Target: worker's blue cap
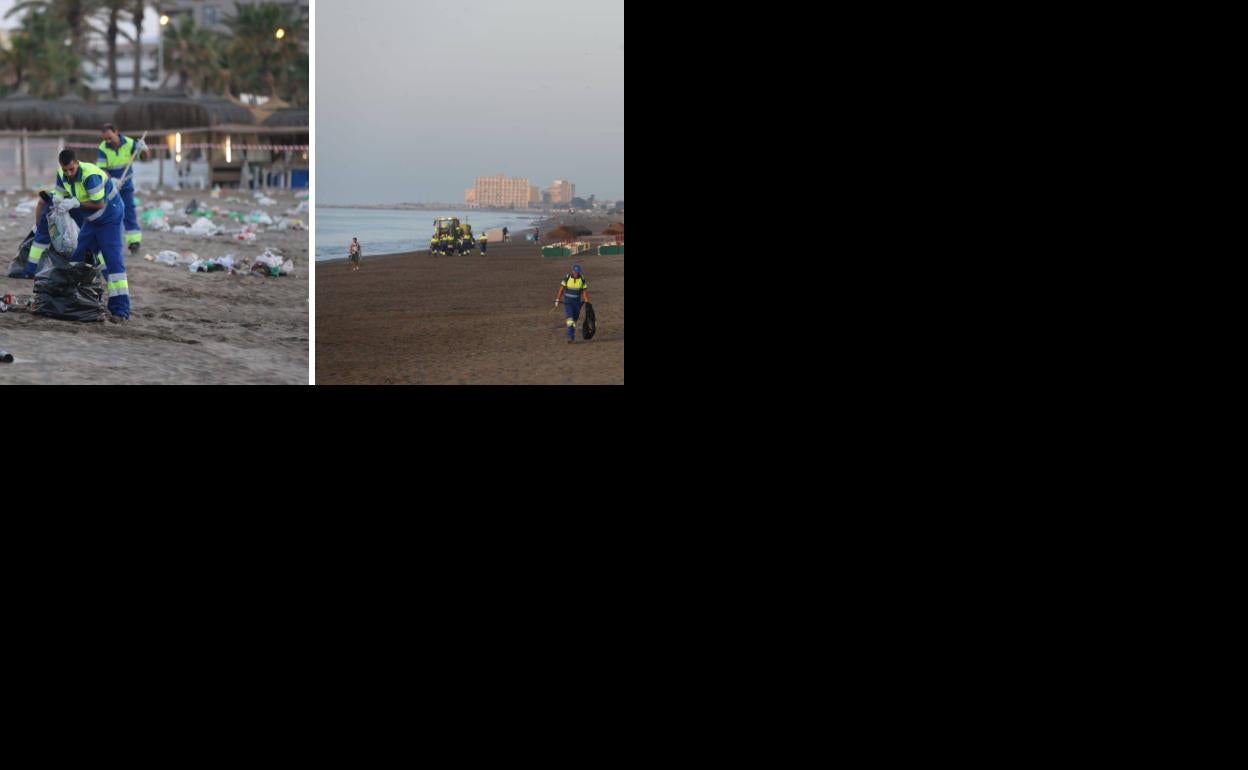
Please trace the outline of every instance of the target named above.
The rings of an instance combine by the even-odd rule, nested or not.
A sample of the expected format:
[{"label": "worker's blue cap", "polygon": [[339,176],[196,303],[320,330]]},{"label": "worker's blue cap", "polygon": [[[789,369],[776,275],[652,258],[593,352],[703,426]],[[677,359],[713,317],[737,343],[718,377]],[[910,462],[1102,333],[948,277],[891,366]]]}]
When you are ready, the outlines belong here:
[{"label": "worker's blue cap", "polygon": [[581,266],[578,264],[574,264],[572,267],[573,272],[578,273],[582,272],[581,271]]}]

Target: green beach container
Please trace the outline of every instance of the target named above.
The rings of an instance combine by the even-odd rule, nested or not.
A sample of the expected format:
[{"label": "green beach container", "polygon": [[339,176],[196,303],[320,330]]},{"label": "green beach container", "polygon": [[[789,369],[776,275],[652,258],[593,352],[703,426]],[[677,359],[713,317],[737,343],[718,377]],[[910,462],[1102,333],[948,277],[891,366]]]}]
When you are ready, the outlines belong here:
[{"label": "green beach container", "polygon": [[624,255],[624,244],[606,244],[598,247],[598,255],[602,256],[613,255]]},{"label": "green beach container", "polygon": [[544,246],[541,250],[543,257],[567,257],[572,256],[572,248],[565,246],[554,245],[550,246]]}]

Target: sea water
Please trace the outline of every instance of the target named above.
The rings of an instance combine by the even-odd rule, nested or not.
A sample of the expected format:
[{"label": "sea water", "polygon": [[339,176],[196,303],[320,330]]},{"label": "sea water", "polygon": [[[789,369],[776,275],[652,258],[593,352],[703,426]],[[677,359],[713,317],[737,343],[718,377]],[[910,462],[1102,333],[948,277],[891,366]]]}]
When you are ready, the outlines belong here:
[{"label": "sea water", "polygon": [[396,210],[331,208],[318,206],[316,210],[316,260],[346,259],[352,237],[358,237],[364,257],[376,255],[428,250],[430,237],[434,230],[434,221],[437,217],[454,216],[472,225],[474,235],[485,229],[508,227],[513,238],[522,230],[532,228],[532,222],[540,218],[541,214],[485,211]]}]

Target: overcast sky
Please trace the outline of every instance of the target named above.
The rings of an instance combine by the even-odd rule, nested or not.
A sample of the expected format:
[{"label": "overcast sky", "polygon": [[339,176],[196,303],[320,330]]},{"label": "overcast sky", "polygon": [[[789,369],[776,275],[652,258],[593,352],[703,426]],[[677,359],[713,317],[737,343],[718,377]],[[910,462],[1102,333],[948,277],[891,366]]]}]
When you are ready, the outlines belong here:
[{"label": "overcast sky", "polygon": [[328,203],[417,202],[459,202],[478,174],[528,177],[531,184],[546,188],[557,178],[575,182],[577,196],[613,200],[624,198],[624,0],[321,0],[315,4],[315,181],[317,201]]}]

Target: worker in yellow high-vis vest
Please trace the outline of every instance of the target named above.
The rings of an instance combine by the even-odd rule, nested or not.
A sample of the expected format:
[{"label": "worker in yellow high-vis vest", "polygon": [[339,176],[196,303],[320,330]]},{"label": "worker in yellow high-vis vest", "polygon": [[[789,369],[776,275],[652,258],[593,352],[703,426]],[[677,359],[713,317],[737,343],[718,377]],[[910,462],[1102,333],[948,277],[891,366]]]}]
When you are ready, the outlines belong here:
[{"label": "worker in yellow high-vis vest", "polygon": [[99,145],[96,165],[105,170],[119,187],[119,193],[125,208],[123,220],[124,230],[124,241],[133,255],[138,253],[142,236],[134,201],[133,167],[125,180],[120,178],[136,154],[140,160],[147,160],[146,144],[142,141],[122,135],[113,123],[104,123],[102,130],[103,141]]}]

